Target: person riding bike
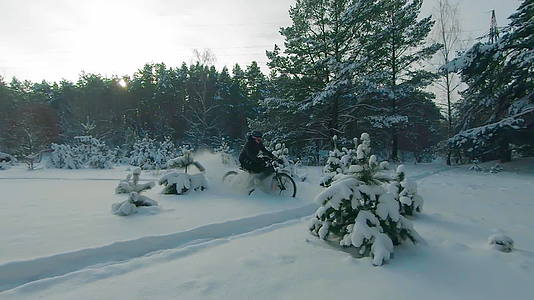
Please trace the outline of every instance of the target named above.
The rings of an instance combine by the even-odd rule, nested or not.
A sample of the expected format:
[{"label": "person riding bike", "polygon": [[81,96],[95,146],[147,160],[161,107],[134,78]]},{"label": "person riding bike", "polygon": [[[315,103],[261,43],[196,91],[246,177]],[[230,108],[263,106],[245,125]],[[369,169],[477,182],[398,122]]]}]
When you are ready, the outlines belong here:
[{"label": "person riding bike", "polygon": [[270,151],[266,149],[263,143],[263,134],[259,131],[254,131],[249,135],[247,136],[247,140],[239,156],[239,161],[242,168],[251,173],[259,174],[259,179],[264,179],[270,175],[274,172],[273,166],[267,166],[265,160],[257,156],[260,151],[270,159],[278,161],[278,160]]}]

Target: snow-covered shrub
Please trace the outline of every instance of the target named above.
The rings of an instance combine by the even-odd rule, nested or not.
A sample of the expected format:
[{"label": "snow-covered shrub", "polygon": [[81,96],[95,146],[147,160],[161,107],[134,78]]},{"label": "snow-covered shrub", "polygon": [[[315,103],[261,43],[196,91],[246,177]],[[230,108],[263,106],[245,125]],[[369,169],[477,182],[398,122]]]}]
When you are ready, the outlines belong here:
[{"label": "snow-covered shrub", "polygon": [[0,152],[0,170],[6,170],[12,166],[16,161],[16,159],[12,156],[9,154],[2,152]]},{"label": "snow-covered shrub", "polygon": [[396,200],[399,202],[401,215],[406,216],[412,216],[417,212],[421,212],[423,207],[424,200],[417,192],[417,183],[406,177],[404,165],[399,165],[396,171],[395,177],[394,177],[389,186],[389,192],[394,194]]},{"label": "snow-covered shrub", "polygon": [[488,238],[488,244],[494,249],[503,252],[511,252],[513,248],[514,244],[514,241],[510,237],[503,234],[494,234]]},{"label": "snow-covered shrub", "polygon": [[335,176],[343,172],[343,165],[341,160],[344,155],[344,153],[337,149],[337,136],[333,136],[334,149],[329,152],[329,156],[326,163],[325,167],[323,169],[323,175],[320,180],[320,185],[325,187],[329,187],[332,183]]},{"label": "snow-covered shrub", "polygon": [[91,168],[104,169],[108,169],[112,168],[115,155],[114,151],[110,150],[108,146],[101,140],[91,136],[79,136],[75,137],[77,145],[73,147],[78,157],[87,167]]},{"label": "snow-covered shrub", "polygon": [[133,214],[137,212],[137,207],[128,199],[122,202],[112,204],[112,209],[111,209],[113,214],[121,216],[127,216]]},{"label": "snow-covered shrub", "polygon": [[113,162],[114,164],[125,165],[129,164],[129,159],[128,154],[129,156],[129,151],[127,147],[121,147],[117,146],[112,150],[114,154]]},{"label": "snow-covered shrub", "polygon": [[491,168],[490,168],[489,172],[492,173],[499,173],[503,171],[504,169],[502,165],[497,163],[496,165],[495,165]]},{"label": "snow-covered shrub", "polygon": [[175,156],[176,150],[174,145],[168,137],[162,143],[155,141],[155,140],[145,136],[145,137],[135,142],[133,146],[133,149],[130,153],[130,159],[129,164],[140,167],[144,170],[161,169],[167,168],[167,161]]},{"label": "snow-covered shrub", "polygon": [[297,179],[303,182],[307,179],[308,175],[308,174],[302,165],[302,161],[300,159],[296,159],[295,163],[293,165],[293,171],[291,175],[292,177]]},{"label": "snow-covered shrub", "polygon": [[472,161],[472,165],[469,168],[469,170],[474,171],[480,172],[484,170],[479,164],[479,160],[477,159],[476,159]]},{"label": "snow-covered shrub", "polygon": [[[448,139],[448,146],[453,149],[463,152],[471,159],[479,158],[483,160],[487,160],[488,154],[501,152],[504,150],[501,146],[502,143],[501,138],[512,131],[522,129],[525,123],[523,119],[514,117],[505,118],[498,122],[479,127],[474,128],[460,132],[454,136]],[[490,155],[489,158],[495,158]]]},{"label": "snow-covered shrub", "polygon": [[51,144],[52,151],[47,162],[47,167],[63,169],[79,169],[83,167],[83,160],[80,158],[76,149],[66,144]]},{"label": "snow-covered shrub", "polygon": [[146,196],[140,194],[136,192],[131,192],[128,200],[132,203],[137,207],[144,206],[156,206],[158,205],[157,201],[154,200]]},{"label": "snow-covered shrub", "polygon": [[194,160],[194,156],[192,150],[187,147],[182,147],[181,150],[181,155],[175,158],[171,159],[167,162],[167,166],[170,170],[170,168],[179,169],[185,169],[186,174],[187,173],[190,166],[195,166],[200,172],[204,172],[205,168],[199,162]]},{"label": "snow-covered shrub", "polygon": [[362,133],[361,142],[356,149],[358,163],[350,166],[346,174],[340,174],[334,177],[332,184],[317,196],[315,200],[320,205],[310,226],[311,233],[322,239],[326,239],[337,242],[344,247],[355,247],[360,255],[373,257],[373,265],[381,265],[390,259],[393,251],[393,246],[408,240],[415,242],[419,241],[420,237],[407,219],[400,214],[400,208],[394,194],[387,191],[385,184],[392,179],[383,172],[385,164],[379,164],[375,155],[371,155],[370,140],[368,133]]},{"label": "snow-covered shrub", "polygon": [[200,173],[192,175],[185,173],[173,172],[163,176],[158,183],[164,186],[162,193],[167,194],[177,194],[179,195],[184,194],[192,190],[197,191],[204,191],[207,187],[207,182],[203,173]]},{"label": "snow-covered shrub", "polygon": [[343,155],[341,159],[341,162],[342,168],[345,172],[350,166],[358,163],[357,149],[358,143],[358,139],[354,137],[353,142],[354,147],[352,148],[342,148],[342,151]]},{"label": "snow-covered shrub", "polygon": [[156,201],[148,197],[139,194],[135,192],[131,192],[128,199],[122,202],[112,204],[112,213],[116,215],[123,216],[127,216],[133,214],[137,212],[137,207],[142,206],[157,206],[158,204]]},{"label": "snow-covered shrub", "polygon": [[144,184],[139,184],[141,170],[138,166],[131,171],[133,172],[128,174],[125,180],[121,180],[115,190],[117,194],[135,192],[139,193],[146,190],[150,189],[156,184],[152,181]]},{"label": "snow-covered shrub", "polygon": [[289,157],[289,152],[288,148],[283,144],[277,143],[274,147],[274,151],[272,151],[273,155],[280,160],[273,162],[273,165],[278,172],[283,172],[288,174],[292,177],[301,181],[305,180],[307,176],[305,173],[299,170],[300,165],[300,161],[296,162]]}]

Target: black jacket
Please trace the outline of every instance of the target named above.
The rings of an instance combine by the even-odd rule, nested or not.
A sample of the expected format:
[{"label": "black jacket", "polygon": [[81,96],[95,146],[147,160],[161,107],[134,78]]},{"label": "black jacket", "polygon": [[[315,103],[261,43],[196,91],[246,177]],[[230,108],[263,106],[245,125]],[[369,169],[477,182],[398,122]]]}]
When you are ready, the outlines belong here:
[{"label": "black jacket", "polygon": [[275,158],[273,154],[264,147],[263,143],[257,143],[251,136],[247,136],[247,141],[244,146],[239,156],[239,162],[246,167],[247,165],[256,164],[261,160],[257,157],[260,151],[264,154],[272,159]]}]

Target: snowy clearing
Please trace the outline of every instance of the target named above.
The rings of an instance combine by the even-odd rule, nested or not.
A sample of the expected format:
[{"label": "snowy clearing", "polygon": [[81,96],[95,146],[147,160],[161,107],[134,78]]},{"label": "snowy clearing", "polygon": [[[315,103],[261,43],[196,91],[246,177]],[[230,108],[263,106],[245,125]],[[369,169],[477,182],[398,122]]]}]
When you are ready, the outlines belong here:
[{"label": "snowy clearing", "polygon": [[[309,234],[307,230],[309,217],[317,206],[311,202],[318,191],[319,168],[309,168],[308,172],[315,184],[299,183],[299,199],[282,199],[263,194],[248,196],[227,190],[216,184],[208,191],[180,196],[159,195],[160,186],[145,193],[160,202],[160,211],[151,211],[127,217],[112,216],[110,205],[126,196],[113,194],[113,189],[126,172],[123,168],[111,170],[39,170],[31,173],[16,167],[0,173],[0,177],[40,177],[40,179],[0,179],[0,186],[8,197],[2,199],[2,233],[0,264],[0,299],[29,299],[40,297],[47,299],[100,299],[104,298],[163,299],[181,298],[186,299],[317,299],[350,297],[356,289],[362,292],[360,296],[366,299],[440,299],[466,298],[473,299],[528,298],[534,291],[530,281],[534,274],[534,237],[532,233],[534,206],[534,160],[524,160],[505,165],[505,172],[495,174],[471,171],[466,167],[450,169],[438,164],[407,165],[408,176],[418,181],[419,191],[425,200],[424,212],[412,220],[415,228],[426,241],[426,245],[397,247],[392,262],[382,267],[373,267],[369,258],[354,259],[351,255],[333,248]],[[488,237],[499,232],[514,238],[515,248],[511,253],[498,252],[488,245]],[[43,180],[56,177],[81,180]],[[110,178],[117,180],[89,180]]]}]

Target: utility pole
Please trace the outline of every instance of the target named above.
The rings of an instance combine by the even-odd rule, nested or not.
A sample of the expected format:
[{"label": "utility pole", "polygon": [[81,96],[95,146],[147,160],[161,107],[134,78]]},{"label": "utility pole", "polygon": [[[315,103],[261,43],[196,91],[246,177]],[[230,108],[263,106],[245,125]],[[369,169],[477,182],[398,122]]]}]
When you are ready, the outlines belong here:
[{"label": "utility pole", "polygon": [[494,43],[496,42],[499,36],[499,32],[498,30],[496,18],[495,14],[495,10],[492,10],[490,25],[489,38],[489,43],[493,44]]}]

